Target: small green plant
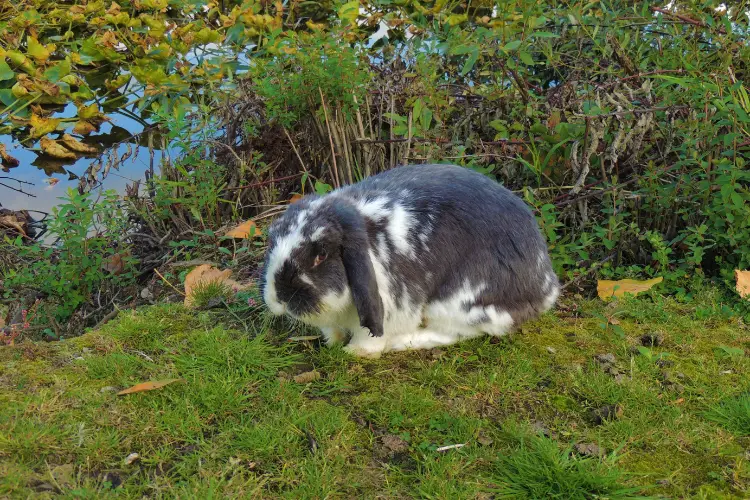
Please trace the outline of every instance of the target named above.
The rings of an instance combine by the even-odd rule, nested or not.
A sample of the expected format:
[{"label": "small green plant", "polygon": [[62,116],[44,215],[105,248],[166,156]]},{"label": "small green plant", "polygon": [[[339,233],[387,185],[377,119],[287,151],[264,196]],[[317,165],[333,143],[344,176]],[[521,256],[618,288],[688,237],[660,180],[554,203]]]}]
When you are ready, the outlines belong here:
[{"label": "small green plant", "polygon": [[197,308],[206,308],[221,304],[227,303],[233,301],[234,295],[232,288],[222,281],[208,281],[200,282],[192,291],[192,295],[194,303]]},{"label": "small green plant", "polygon": [[[46,309],[52,304],[50,312],[57,321],[65,321],[80,306],[90,300],[92,295],[105,286],[120,288],[133,281],[134,260],[130,255],[128,246],[122,241],[127,228],[127,216],[116,193],[112,191],[103,192],[98,199],[93,193],[79,194],[70,189],[61,205],[54,208],[48,224],[49,239],[54,243],[49,246],[38,243],[28,246],[20,237],[12,241],[7,239],[4,243],[15,247],[21,261],[27,264],[6,271],[3,277],[6,285],[5,297],[17,300],[30,291],[44,296],[44,305],[40,305],[40,309]],[[46,315],[38,314],[42,321]]]}]

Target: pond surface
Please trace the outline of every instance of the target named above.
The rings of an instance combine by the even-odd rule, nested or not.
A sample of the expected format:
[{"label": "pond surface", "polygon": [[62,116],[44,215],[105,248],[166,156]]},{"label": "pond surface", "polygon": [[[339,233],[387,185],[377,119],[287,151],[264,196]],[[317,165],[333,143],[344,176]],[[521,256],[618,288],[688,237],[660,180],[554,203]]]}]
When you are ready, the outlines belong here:
[{"label": "pond surface", "polygon": [[[96,157],[83,157],[73,161],[65,161],[55,160],[23,147],[11,135],[0,135],[0,144],[5,144],[9,154],[19,160],[19,166],[0,173],[0,177],[7,176],[25,183],[19,186],[19,183],[9,179],[0,180],[9,186],[22,189],[26,194],[0,186],[0,204],[4,208],[15,210],[32,210],[49,213],[61,200],[68,188],[77,189],[79,184],[78,176],[83,175]],[[112,114],[109,121],[102,124],[100,132],[87,138],[83,142],[98,146],[103,153],[115,147],[120,156],[126,152],[130,143],[133,154],[117,170],[112,169],[97,189],[112,189],[120,193],[124,192],[127,185],[139,180],[143,181],[145,172],[150,168],[151,155],[147,146],[141,146],[137,151],[135,141],[139,139],[138,134],[144,131],[144,124],[130,117],[119,114]],[[154,149],[154,168],[157,172],[162,152],[158,149]],[[35,218],[39,218],[39,214],[32,214]]]}]

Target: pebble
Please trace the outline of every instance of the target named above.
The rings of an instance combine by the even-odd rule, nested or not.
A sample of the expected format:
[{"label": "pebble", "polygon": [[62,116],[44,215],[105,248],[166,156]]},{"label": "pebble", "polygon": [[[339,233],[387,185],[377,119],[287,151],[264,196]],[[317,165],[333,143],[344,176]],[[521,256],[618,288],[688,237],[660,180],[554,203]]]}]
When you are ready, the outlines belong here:
[{"label": "pebble", "polygon": [[599,354],[595,356],[596,361],[600,363],[601,364],[613,364],[616,362],[616,358],[613,354],[609,353],[604,353],[606,354]]},{"label": "pebble", "polygon": [[587,456],[602,456],[605,454],[605,450],[597,444],[593,443],[580,443],[576,445],[576,450],[580,455]]}]

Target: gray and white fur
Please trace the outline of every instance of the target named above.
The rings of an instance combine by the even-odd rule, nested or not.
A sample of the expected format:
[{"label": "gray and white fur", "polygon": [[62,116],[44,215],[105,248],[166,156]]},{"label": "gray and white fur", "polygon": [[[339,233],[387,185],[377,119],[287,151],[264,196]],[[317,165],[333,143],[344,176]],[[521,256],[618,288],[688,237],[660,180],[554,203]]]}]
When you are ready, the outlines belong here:
[{"label": "gray and white fur", "polygon": [[261,284],[264,301],[273,314],[287,314],[321,330],[328,344],[344,341],[348,332],[352,337],[345,349],[358,356],[377,357],[383,352],[444,346],[485,334],[499,336],[552,308],[560,292],[558,279],[552,269],[546,244],[531,211],[520,198],[482,174],[455,165],[412,165],[395,168],[322,196],[307,196],[292,205],[269,228],[269,242]]}]

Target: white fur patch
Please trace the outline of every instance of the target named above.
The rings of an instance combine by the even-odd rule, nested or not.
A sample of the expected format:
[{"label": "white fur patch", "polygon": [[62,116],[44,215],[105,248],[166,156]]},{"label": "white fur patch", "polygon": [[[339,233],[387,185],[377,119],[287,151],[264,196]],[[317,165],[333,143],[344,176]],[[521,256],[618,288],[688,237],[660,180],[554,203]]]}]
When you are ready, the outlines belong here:
[{"label": "white fur patch", "polygon": [[455,318],[460,315],[461,320],[465,320],[467,314],[463,308],[463,304],[474,302],[482,291],[487,288],[485,284],[479,284],[474,286],[467,280],[462,287],[455,292],[452,296],[442,301],[438,301],[431,303],[428,307],[428,316],[432,317],[449,318]]},{"label": "white fur patch", "polygon": [[330,291],[320,299],[324,311],[323,315],[327,315],[331,313],[337,313],[342,311],[352,304],[352,299],[351,292],[348,286],[343,291],[339,292]]},{"label": "white fur patch", "polygon": [[543,302],[543,306],[542,307],[544,313],[553,307],[558,298],[560,293],[560,289],[558,287],[554,287],[552,291],[546,296]]},{"label": "white fur patch", "polygon": [[313,233],[310,237],[311,241],[318,241],[322,236],[325,231],[325,227],[318,227]]},{"label": "white fur patch", "polygon": [[402,205],[397,204],[393,207],[387,227],[388,233],[398,252],[405,255],[414,256],[414,248],[409,242],[408,237],[410,231],[415,224],[416,220]]},{"label": "white fur patch", "polygon": [[366,217],[368,217],[374,220],[381,220],[389,215],[389,213],[387,209],[388,199],[384,197],[381,197],[370,200],[361,200],[357,203],[357,207],[362,214]]},{"label": "white fur patch", "polygon": [[513,325],[513,320],[510,314],[506,311],[501,310],[493,305],[484,308],[485,312],[489,317],[491,321],[481,324],[480,328],[488,334],[496,336],[504,335]]}]

